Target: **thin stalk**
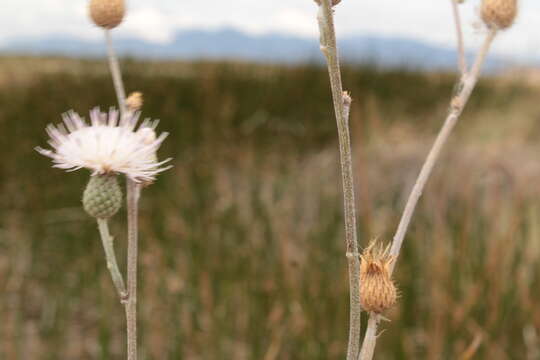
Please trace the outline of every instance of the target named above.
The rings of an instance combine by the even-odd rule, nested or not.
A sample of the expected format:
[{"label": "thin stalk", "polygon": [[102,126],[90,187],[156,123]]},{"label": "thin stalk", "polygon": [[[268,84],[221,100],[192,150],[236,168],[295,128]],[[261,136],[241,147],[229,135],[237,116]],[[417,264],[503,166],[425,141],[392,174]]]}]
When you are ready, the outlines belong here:
[{"label": "thin stalk", "polygon": [[458,66],[461,74],[464,74],[467,70],[466,58],[465,54],[463,33],[462,29],[462,25],[457,0],[450,0],[452,7],[453,16],[456,30],[457,41],[458,55]]},{"label": "thin stalk", "polygon": [[373,358],[377,337],[377,331],[379,320],[379,316],[373,313],[370,313],[368,321],[367,329],[366,330],[365,337],[359,359],[371,359]]},{"label": "thin stalk", "polygon": [[121,73],[119,64],[118,59],[115,52],[112,40],[111,31],[109,30],[105,30],[105,34],[107,47],[109,66],[119,106],[121,114],[125,114],[126,110],[126,95]]},{"label": "thin stalk", "polygon": [[[399,255],[402,244],[419,199],[438,159],[441,151],[448,139],[472,93],[477,82],[487,54],[497,33],[497,29],[490,29],[482,46],[477,55],[471,71],[464,74],[459,80],[457,92],[452,99],[448,115],[431,149],[408,199],[397,230],[392,243],[390,253],[396,260]],[[360,355],[359,360],[371,360],[373,356],[374,350],[376,343],[377,321],[373,318],[377,315],[370,314],[368,326]],[[396,261],[393,261],[390,266],[390,274],[393,272]]]},{"label": "thin stalk", "polygon": [[128,233],[127,285],[129,295],[127,301],[125,309],[127,322],[127,344],[128,360],[137,360],[137,275],[138,253],[138,204],[140,193],[140,185],[129,179],[128,178],[127,183]]},{"label": "thin stalk", "polygon": [[342,82],[336,40],[331,0],[322,0],[319,10],[318,19],[320,34],[321,50],[326,57],[331,86],[339,139],[340,158],[344,199],[345,235],[349,274],[350,300],[350,313],[349,336],[347,355],[347,360],[356,360],[359,352],[359,342],[361,330],[361,315],[360,298],[359,259],[356,226],[356,215],[351,148],[348,117],[350,109],[351,98],[348,94],[343,92]]},{"label": "thin stalk", "polygon": [[[420,197],[443,147],[447,141],[474,89],[478,80],[483,63],[484,64],[486,56],[497,33],[497,30],[490,30],[477,56],[471,71],[460,78],[457,93],[452,100],[449,113],[431,149],[414,186],[408,200],[392,243],[390,253],[393,257],[397,258],[413,214]],[[391,267],[392,272],[397,261],[393,261]]]},{"label": "thin stalk", "polygon": [[113,242],[113,238],[110,234],[107,219],[97,219],[100,234],[106,257],[107,267],[110,273],[115,287],[118,293],[121,303],[124,305],[128,297],[128,295],[124,281],[123,277],[119,269],[115,253]]},{"label": "thin stalk", "polygon": [[[125,301],[125,308],[127,327],[127,360],[137,360],[137,275],[138,253],[138,203],[140,195],[140,185],[127,178],[127,203],[128,225],[127,273],[127,298]],[[109,30],[105,30],[108,57],[110,70],[122,118],[127,115],[126,106],[126,94],[121,74],[119,63],[114,50],[111,34]]]}]

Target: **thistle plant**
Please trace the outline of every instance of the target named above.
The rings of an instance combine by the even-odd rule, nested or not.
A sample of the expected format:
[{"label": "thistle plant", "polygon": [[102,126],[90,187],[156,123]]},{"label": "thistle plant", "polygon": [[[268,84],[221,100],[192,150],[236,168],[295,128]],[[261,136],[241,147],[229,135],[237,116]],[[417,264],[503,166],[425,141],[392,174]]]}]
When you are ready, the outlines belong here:
[{"label": "thistle plant", "polygon": [[[499,31],[510,27],[514,22],[517,12],[517,0],[483,0],[481,8],[481,16],[486,28],[485,38],[472,66],[468,68],[465,57],[463,34],[458,5],[463,1],[451,0],[458,41],[458,66],[460,74],[449,108],[447,117],[424,163],[406,204],[399,224],[389,249],[383,250],[372,245],[365,250],[361,257],[360,274],[350,267],[357,267],[356,261],[349,261],[350,280],[358,282],[350,285],[351,299],[351,316],[349,341],[347,355],[347,360],[372,360],[376,343],[378,324],[382,318],[381,313],[395,303],[396,291],[391,277],[405,237],[417,204],[442,150],[465,107],[478,81],[485,59],[494,40]],[[337,122],[342,160],[342,171],[345,199],[345,217],[347,245],[347,253],[357,256],[356,237],[354,226],[354,197],[350,153],[350,142],[348,130],[348,104],[350,100],[343,95],[333,19],[333,6],[341,1],[315,0],[319,6],[318,18],[320,33],[321,49],[327,60]],[[360,331],[360,308],[369,313],[368,324],[360,352],[358,346]]]},{"label": "thistle plant", "polygon": [[349,340],[347,354],[347,360],[355,360],[359,350],[359,339],[361,331],[361,324],[359,261],[357,236],[354,185],[349,125],[349,115],[352,98],[343,89],[337,47],[332,7],[338,4],[341,0],[315,0],[319,6],[318,19],[320,34],[320,47],[327,61],[338,132],[343,191],[344,195],[345,231],[346,254],[348,261],[350,296],[350,313]]},{"label": "thistle plant", "polygon": [[[91,0],[89,6],[90,17],[95,24],[104,29],[108,52],[109,65],[120,110],[111,109],[108,113],[102,113],[97,107],[90,112],[90,124],[73,111],[63,115],[63,124],[49,125],[47,129],[52,149],[35,148],[40,153],[53,159],[54,167],[70,171],[86,168],[92,171],[89,182],[83,193],[83,207],[88,214],[96,219],[104,250],[108,269],[121,303],[125,306],[127,334],[127,360],[137,360],[137,279],[138,245],[138,204],[141,188],[152,183],[158,174],[171,167],[165,164],[171,159],[159,162],[156,152],[168,134],[164,132],[157,137],[156,128],[159,122],[148,119],[139,124],[140,111],[143,101],[142,94],[138,92],[132,93],[127,101],[118,61],[112,43],[110,31],[122,22],[125,12],[124,0]],[[108,222],[121,208],[122,192],[117,179],[120,174],[125,175],[127,187],[128,240],[127,245],[127,283],[119,268],[115,253],[113,239],[109,231]]]},{"label": "thistle plant", "polygon": [[[141,188],[137,183],[128,179],[127,184],[128,241],[127,260],[127,290],[129,295],[125,305],[127,326],[127,346],[128,360],[137,360],[137,275],[138,253],[138,204],[140,196]],[[125,0],[90,0],[89,9],[89,14],[94,24],[103,29],[106,42],[109,66],[117,98],[118,104],[122,117],[128,116],[128,111],[126,105],[126,93],[121,74],[119,62],[114,49],[111,32],[115,28],[120,25],[125,15]]]},{"label": "thistle plant", "polygon": [[[117,179],[120,174],[125,175],[128,182],[136,184],[154,182],[156,175],[170,168],[164,164],[170,160],[158,162],[156,153],[168,133],[162,133],[158,138],[155,134],[157,121],[146,120],[138,125],[140,114],[136,113],[121,118],[118,111],[112,110],[107,114],[96,108],[90,112],[90,124],[73,111],[63,115],[63,123],[56,126],[50,124],[47,128],[51,149],[35,148],[38,152],[52,159],[55,167],[69,171],[85,168],[91,171],[90,179],[83,193],[83,207],[88,214],[96,219],[105,252],[107,265],[121,302],[126,308],[126,316],[131,315],[129,305],[135,301],[129,285],[129,276],[127,288],[118,265],[114,249],[113,239],[109,232],[108,222],[121,208],[122,192]],[[127,357],[131,360],[136,357]]]}]

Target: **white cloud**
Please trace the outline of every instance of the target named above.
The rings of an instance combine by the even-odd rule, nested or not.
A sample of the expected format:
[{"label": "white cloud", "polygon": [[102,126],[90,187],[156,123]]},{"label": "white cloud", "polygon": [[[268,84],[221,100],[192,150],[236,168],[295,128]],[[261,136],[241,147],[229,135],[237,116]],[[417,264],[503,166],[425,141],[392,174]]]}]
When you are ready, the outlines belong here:
[{"label": "white cloud", "polygon": [[155,8],[149,7],[140,7],[130,12],[121,28],[122,34],[130,34],[145,40],[160,43],[166,43],[172,40],[173,36],[179,25],[177,20],[169,16],[165,13]]},{"label": "white cloud", "polygon": [[[317,7],[312,0],[183,0],[162,0],[158,1],[138,0],[129,0],[129,16],[118,32],[124,35],[128,33],[147,40],[159,42],[168,42],[176,30],[194,27],[201,28],[236,27],[251,33],[261,33],[275,31],[315,37],[317,32],[315,16]],[[392,36],[411,37],[447,46],[454,46],[455,36],[451,15],[449,0],[375,0],[369,1],[343,0],[336,10],[336,24],[339,36],[368,33]],[[91,26],[86,16],[87,0],[1,0],[3,4],[0,14],[0,41],[21,36],[37,36],[52,33],[61,33],[90,38],[100,37],[99,31]],[[500,36],[495,45],[496,52],[513,55],[540,55],[540,32],[535,30],[540,22],[540,2],[536,0],[521,0],[521,13],[515,26]],[[463,14],[467,44],[471,47],[478,45],[482,37],[474,25],[478,18],[479,0],[467,0],[466,4],[460,7]]]},{"label": "white cloud", "polygon": [[297,9],[284,9],[276,13],[271,22],[273,30],[281,32],[292,33],[305,36],[312,36],[316,34],[317,30],[317,25],[312,16],[304,11],[301,11]]}]

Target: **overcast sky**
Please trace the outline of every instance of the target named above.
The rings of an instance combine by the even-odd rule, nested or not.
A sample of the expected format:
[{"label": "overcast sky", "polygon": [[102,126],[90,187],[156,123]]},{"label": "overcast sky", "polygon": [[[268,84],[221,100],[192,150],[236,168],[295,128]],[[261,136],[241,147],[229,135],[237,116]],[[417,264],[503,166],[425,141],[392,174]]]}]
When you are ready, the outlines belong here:
[{"label": "overcast sky", "polygon": [[[131,35],[157,42],[167,42],[176,30],[188,28],[215,28],[230,26],[252,33],[280,32],[309,37],[315,37],[317,32],[315,17],[316,7],[312,0],[128,0],[129,12],[126,22],[117,30],[117,35]],[[455,37],[449,0],[343,0],[336,10],[338,36],[357,34],[371,34],[410,37],[445,46],[454,46]],[[19,36],[40,36],[53,33],[70,34],[87,38],[94,38],[101,35],[99,30],[91,26],[87,18],[87,0],[0,0],[0,43]],[[540,56],[540,0],[521,0],[521,11],[515,26],[500,36],[494,48],[497,52],[509,55],[526,56]],[[478,21],[478,8],[481,0],[467,0],[466,4],[460,6],[463,15],[468,47],[472,47],[479,43],[483,33]]]}]

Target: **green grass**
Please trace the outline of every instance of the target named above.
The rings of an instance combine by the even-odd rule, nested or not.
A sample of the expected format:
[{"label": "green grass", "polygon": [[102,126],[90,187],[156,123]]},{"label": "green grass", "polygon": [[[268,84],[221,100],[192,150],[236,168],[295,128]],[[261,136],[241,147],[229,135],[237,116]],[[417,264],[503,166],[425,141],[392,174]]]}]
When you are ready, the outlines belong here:
[{"label": "green grass", "polygon": [[[341,190],[335,130],[326,71],[316,66],[282,67],[227,63],[147,63],[130,60],[123,62],[127,89],[145,92],[144,115],[161,119],[160,130],[171,132],[159,155],[174,158],[174,167],[143,192],[141,215],[140,320],[143,359],[342,359],[346,350],[348,318],[347,274],[343,235]],[[482,340],[474,359],[525,359],[539,349],[536,333],[540,328],[538,275],[540,220],[537,107],[536,89],[512,81],[489,78],[481,82],[419,206],[395,274],[401,293],[399,304],[385,315],[393,321],[384,324],[377,350],[377,359],[460,359],[474,339]],[[51,162],[32,149],[46,144],[45,125],[60,121],[60,114],[70,108],[86,115],[96,104],[105,109],[114,104],[115,98],[105,62],[57,59],[0,58],[0,180],[0,359],[123,359],[124,349],[124,315],[107,272],[96,225],[82,210],[80,201],[88,172],[67,173],[51,168]],[[349,67],[344,70],[345,85],[354,98],[351,121],[358,192],[359,236],[363,245],[376,236],[390,240],[405,199],[430,144],[445,114],[454,79],[452,74],[428,74]],[[112,227],[121,264],[125,268],[125,211],[114,217]]]}]

